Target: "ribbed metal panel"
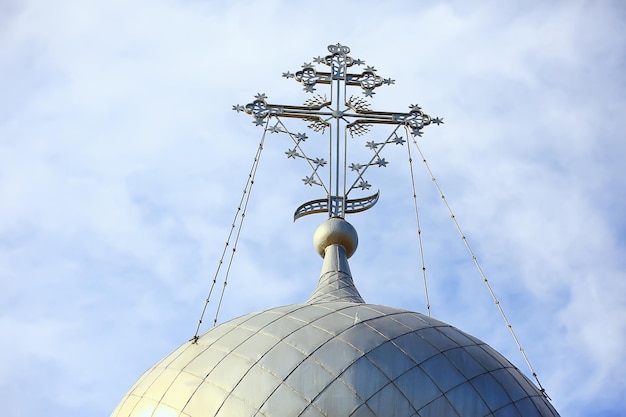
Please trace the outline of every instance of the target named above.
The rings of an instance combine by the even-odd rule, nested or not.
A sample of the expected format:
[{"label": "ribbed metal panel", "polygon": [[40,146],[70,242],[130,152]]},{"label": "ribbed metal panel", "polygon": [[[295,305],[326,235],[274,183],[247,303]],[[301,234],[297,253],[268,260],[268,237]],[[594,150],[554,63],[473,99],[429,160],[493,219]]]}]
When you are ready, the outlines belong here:
[{"label": "ribbed metal panel", "polygon": [[508,417],[559,416],[555,410],[533,384],[505,358],[483,342],[449,325],[417,313],[369,304],[345,302],[331,302],[287,306],[247,315],[218,326],[201,336],[196,343],[186,343],[145,373],[129,391],[112,415],[116,417],[141,416],[240,417],[245,416],[308,417],[333,416],[373,417],[448,416],[487,416]]}]

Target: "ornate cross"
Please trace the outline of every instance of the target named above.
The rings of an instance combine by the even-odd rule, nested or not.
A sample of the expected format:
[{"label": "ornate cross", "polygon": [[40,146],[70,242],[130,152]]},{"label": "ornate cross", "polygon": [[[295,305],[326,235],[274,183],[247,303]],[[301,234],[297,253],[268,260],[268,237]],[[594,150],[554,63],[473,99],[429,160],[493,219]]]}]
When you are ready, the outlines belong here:
[{"label": "ornate cross", "polygon": [[[432,118],[423,112],[419,106],[411,104],[409,113],[372,111],[366,98],[348,95],[348,87],[360,87],[365,97],[373,97],[378,86],[395,84],[394,80],[378,76],[374,67],[367,65],[360,74],[352,74],[348,72],[349,67],[365,65],[364,61],[349,56],[350,48],[340,44],[328,46],[329,55],[314,58],[314,63],[330,67],[330,72],[318,72],[313,63],[306,63],[296,73],[286,72],[282,76],[300,82],[307,93],[315,93],[318,84],[330,85],[330,97],[315,95],[301,106],[269,104],[265,94],[257,94],[254,101],[244,106],[234,105],[233,110],[246,112],[254,117],[254,123],[272,133],[287,133],[296,145],[284,153],[290,158],[304,158],[314,171],[303,179],[305,185],[322,187],[326,193],[325,198],[310,201],[297,208],[294,219],[313,213],[327,212],[330,217],[344,218],[346,214],[367,210],[378,201],[379,193],[363,198],[348,199],[350,192],[356,189],[367,190],[372,186],[364,178],[365,171],[371,166],[384,167],[389,163],[379,154],[387,144],[403,145],[405,140],[396,133],[400,126],[405,126],[409,135],[421,137],[423,127],[433,123],[438,125],[444,122],[442,118]],[[348,163],[348,132],[352,137],[366,134],[374,124],[388,124],[397,126],[386,140],[381,142],[367,141],[366,146],[374,152],[368,163]],[[307,134],[290,132],[280,118],[296,118],[310,122],[308,127],[314,131],[322,134],[329,129],[329,162],[322,158],[310,158],[303,152],[303,144],[308,138]],[[328,187],[319,172],[329,164]],[[357,178],[350,184],[347,179],[348,168]],[[275,124],[270,126],[271,119],[277,120]]]}]

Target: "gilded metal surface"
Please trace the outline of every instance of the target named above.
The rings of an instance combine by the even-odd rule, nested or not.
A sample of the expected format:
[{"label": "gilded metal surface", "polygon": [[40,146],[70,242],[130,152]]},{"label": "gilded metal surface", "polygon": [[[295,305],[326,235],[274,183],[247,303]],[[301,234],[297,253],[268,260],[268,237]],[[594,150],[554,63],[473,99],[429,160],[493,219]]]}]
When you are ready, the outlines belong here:
[{"label": "gilded metal surface", "polygon": [[[429,116],[417,105],[409,105],[409,112],[372,111],[366,98],[373,97],[377,88],[395,83],[393,79],[380,77],[373,66],[365,66],[360,73],[349,72],[354,67],[364,66],[365,61],[350,57],[350,48],[344,45],[337,44],[328,46],[329,55],[315,57],[312,62],[304,63],[300,71],[283,73],[283,77],[300,82],[307,93],[315,93],[320,85],[329,88],[328,95],[316,95],[305,101],[303,105],[288,105],[268,103],[266,94],[258,93],[250,104],[233,106],[233,110],[253,115],[255,125],[264,126],[270,133],[284,133],[289,135],[295,146],[285,152],[288,158],[304,159],[313,171],[301,180],[306,185],[324,188],[326,204],[322,204],[316,199],[303,204],[295,211],[294,220],[309,214],[327,212],[330,217],[344,217],[349,213],[366,210],[374,205],[379,199],[369,199],[370,204],[360,206],[360,210],[352,210],[350,202],[365,201],[359,198],[351,199],[347,196],[354,190],[368,191],[371,186],[364,176],[369,167],[385,167],[389,163],[380,153],[387,144],[403,145],[405,140],[396,133],[398,127],[405,126],[410,135],[422,136],[422,130],[426,125],[443,123],[443,119]],[[362,162],[348,162],[345,156],[349,154],[347,136],[359,136],[367,134],[373,125],[395,125],[396,129],[383,141],[369,141],[365,144],[372,152],[371,160]],[[331,142],[328,159],[307,156],[304,150],[304,143],[308,138],[307,134],[290,132],[283,120],[290,118],[307,121],[310,129],[317,133],[328,132]],[[359,88],[364,97],[349,95],[347,90],[352,87]],[[326,70],[318,70],[317,65],[330,67]],[[349,179],[347,175],[348,168],[354,180]]]},{"label": "gilded metal surface", "polygon": [[142,416],[236,417],[247,416],[288,417],[325,417],[338,416],[365,417],[458,416],[465,417],[490,416],[527,417],[559,415],[529,380],[506,359],[485,343],[449,325],[420,314],[383,306],[346,302],[322,303],[290,305],[244,316],[223,324],[202,335],[196,343],[186,343],[145,373],[124,398],[114,413],[113,417]]}]

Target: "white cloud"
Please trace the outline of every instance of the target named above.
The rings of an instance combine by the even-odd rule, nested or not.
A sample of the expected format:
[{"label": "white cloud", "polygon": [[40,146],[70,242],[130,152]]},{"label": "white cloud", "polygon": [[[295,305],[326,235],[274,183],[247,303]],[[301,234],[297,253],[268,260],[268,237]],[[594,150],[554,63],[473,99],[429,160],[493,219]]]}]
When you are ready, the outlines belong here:
[{"label": "white cloud", "polygon": [[[624,411],[620,401],[626,389],[621,377],[626,363],[623,240],[624,177],[619,175],[625,150],[619,134],[624,130],[623,11],[617,4],[589,5],[579,2],[468,5],[465,1],[436,4],[357,2],[301,5],[290,2],[68,2],[14,2],[0,13],[0,210],[0,321],[3,350],[10,366],[2,368],[0,397],[13,414],[106,415],[141,372],[192,335],[261,135],[248,116],[230,111],[232,104],[249,102],[258,91],[267,93],[271,101],[297,104],[304,96],[297,84],[280,75],[325,52],[326,44],[341,42],[397,84],[380,90],[372,104],[375,109],[400,109],[417,102],[430,114],[444,116],[446,124],[428,128],[419,143],[543,382],[562,415],[598,415],[598,400],[607,416]],[[304,301],[314,287],[321,264],[309,240],[320,219],[306,218],[290,224],[294,208],[317,193],[300,185],[304,167],[283,156],[290,143],[278,134],[268,136],[220,317],[227,318],[256,309]],[[373,210],[350,219],[360,232],[360,248],[350,262],[358,287],[367,301],[425,311],[412,208],[405,149],[389,151],[390,165],[371,174],[382,199]],[[421,163],[415,166],[433,314],[487,341],[525,370],[520,358]],[[42,381],[54,381],[55,390],[45,392]]]}]

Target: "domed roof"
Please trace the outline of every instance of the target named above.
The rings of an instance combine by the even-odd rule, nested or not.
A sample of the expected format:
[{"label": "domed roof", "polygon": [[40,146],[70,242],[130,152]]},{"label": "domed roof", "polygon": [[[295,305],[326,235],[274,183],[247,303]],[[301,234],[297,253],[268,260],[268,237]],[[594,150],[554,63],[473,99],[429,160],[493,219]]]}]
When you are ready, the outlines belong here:
[{"label": "domed roof", "polygon": [[356,232],[343,220],[331,219],[316,232],[316,246],[325,241],[324,264],[317,289],[307,303],[289,305],[243,316],[220,325],[181,346],[145,373],[126,394],[112,416],[173,416],[204,417],[257,416],[304,417],[341,416],[365,417],[458,416],[462,417],[491,416],[506,417],[559,416],[543,394],[511,363],[487,344],[449,325],[418,313],[363,302],[353,283],[344,246],[356,248]]},{"label": "domed roof", "polygon": [[198,339],[184,344],[144,374],[126,395],[112,416],[352,416],[356,417],[465,416],[559,416],[542,394],[517,368],[487,344],[449,325],[418,313],[377,305],[347,302],[321,302],[323,303],[289,305],[243,316],[213,328]]}]

